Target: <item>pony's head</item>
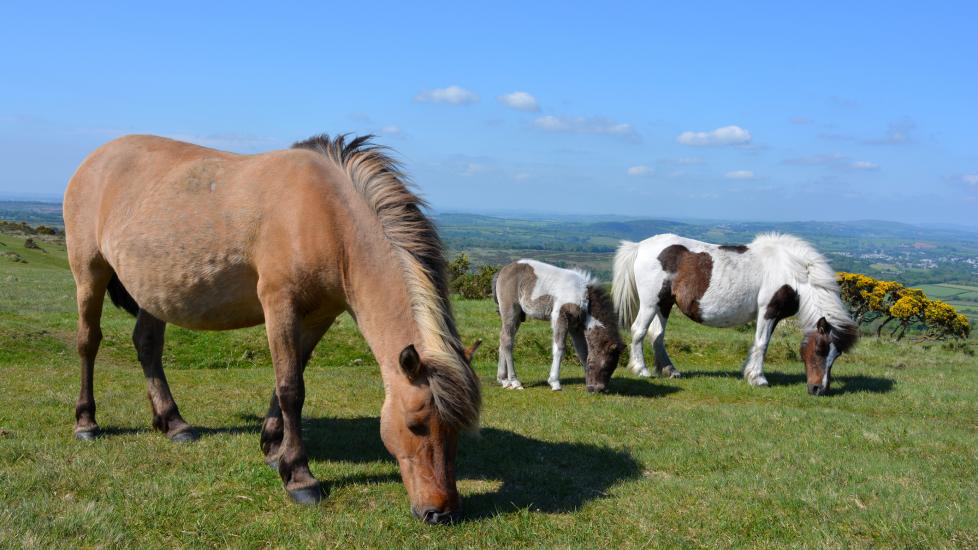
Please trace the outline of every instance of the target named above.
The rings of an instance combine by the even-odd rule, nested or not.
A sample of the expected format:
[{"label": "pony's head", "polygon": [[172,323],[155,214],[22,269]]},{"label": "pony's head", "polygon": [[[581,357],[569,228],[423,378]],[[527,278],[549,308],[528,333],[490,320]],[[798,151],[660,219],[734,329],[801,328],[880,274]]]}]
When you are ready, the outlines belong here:
[{"label": "pony's head", "polygon": [[[388,391],[381,414],[381,436],[386,448],[397,459],[402,479],[408,493],[412,514],[429,524],[453,522],[460,515],[460,499],[457,491],[455,465],[459,433],[467,427],[452,419],[444,417],[445,404],[436,401],[453,398],[439,387],[455,383],[442,380],[447,370],[437,368],[432,360],[423,360],[413,345],[408,345],[400,354],[397,362],[407,381],[399,377],[397,391]],[[467,365],[471,365],[471,357],[482,341],[478,339],[469,349],[459,352]]]},{"label": "pony's head", "polygon": [[620,355],[624,347],[619,333],[616,314],[610,297],[599,285],[593,284],[587,286],[588,302],[588,322],[585,328],[585,334],[588,350],[588,358],[585,373],[585,384],[588,392],[604,392],[614,371],[618,364]]},{"label": "pony's head", "polygon": [[826,395],[829,391],[831,383],[831,371],[835,360],[854,345],[858,337],[857,327],[853,324],[834,326],[827,321],[823,316],[817,321],[815,329],[807,333],[803,338],[801,345],[801,354],[806,366],[808,394],[817,396]]}]

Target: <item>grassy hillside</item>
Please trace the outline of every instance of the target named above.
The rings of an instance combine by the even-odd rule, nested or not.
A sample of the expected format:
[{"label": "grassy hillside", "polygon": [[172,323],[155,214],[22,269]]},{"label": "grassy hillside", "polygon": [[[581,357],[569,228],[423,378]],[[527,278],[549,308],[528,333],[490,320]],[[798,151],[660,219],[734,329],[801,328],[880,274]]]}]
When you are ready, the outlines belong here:
[{"label": "grassy hillside", "polygon": [[380,443],[377,418],[384,393],[377,367],[349,317],[344,316],[320,345],[306,373],[307,399],[303,424],[313,471],[331,491],[321,507],[306,509],[289,504],[276,474],[263,465],[257,434],[273,379],[262,328],[225,333],[195,333],[169,327],[164,362],[181,411],[202,433],[200,442],[176,446],[151,429],[143,379],[128,337],[134,322],[119,311],[107,307],[96,379],[99,421],[107,435],[88,445],[72,440],[73,404],[78,391],[73,286],[61,243],[41,240],[43,251],[23,249],[23,237],[0,236],[26,263],[0,258],[0,547],[39,546],[340,546],[347,547],[460,546],[560,546],[837,547],[846,546],[921,547],[978,545],[978,422],[978,371],[974,355],[944,349],[866,340],[838,363],[831,397],[808,397],[797,351],[799,335],[791,322],[778,329],[769,353],[767,390],[748,387],[736,372],[752,339],[751,331],[706,329],[675,315],[666,344],[686,379],[649,381],[618,371],[607,395],[587,395],[571,358],[564,366],[565,391],[553,394],[545,385],[550,345],[544,323],[527,323],[519,334],[515,360],[526,391],[506,391],[494,385],[498,320],[489,301],[457,301],[455,306],[463,339],[486,338],[475,365],[486,388],[482,435],[462,439],[458,466],[465,518],[459,525],[431,528],[411,519],[396,465]]}]

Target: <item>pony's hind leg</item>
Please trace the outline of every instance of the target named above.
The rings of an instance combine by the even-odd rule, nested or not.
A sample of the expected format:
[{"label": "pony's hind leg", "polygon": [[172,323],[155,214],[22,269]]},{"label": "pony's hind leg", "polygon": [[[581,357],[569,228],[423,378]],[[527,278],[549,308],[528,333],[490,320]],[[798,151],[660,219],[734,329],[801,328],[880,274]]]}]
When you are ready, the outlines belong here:
[{"label": "pony's hind leg", "polygon": [[197,434],[193,429],[181,416],[172,395],[165,376],[162,364],[162,356],[166,323],[141,309],[137,315],[136,325],[133,334],[133,342],[146,379],[148,396],[153,413],[153,427],[166,434],[172,442],[189,442],[197,439]]},{"label": "pony's hind leg", "polygon": [[99,434],[99,428],[95,418],[96,407],[94,393],[94,363],[102,338],[100,323],[105,293],[113,271],[106,265],[97,265],[93,260],[84,270],[75,271],[78,318],[76,345],[81,364],[80,375],[80,391],[75,409],[76,423],[73,431],[76,438],[82,440],[92,440]]},{"label": "pony's hind leg", "polygon": [[506,308],[501,303],[500,308],[501,322],[498,369],[497,370],[497,380],[503,388],[512,389],[522,389],[523,387],[516,375],[513,354],[513,350],[516,334],[521,323],[522,311],[516,303],[512,307]]},{"label": "pony's hind leg", "polygon": [[[283,437],[283,428],[282,413],[277,392],[273,389],[269,407],[263,423],[260,439],[260,445],[265,457],[265,462],[274,469],[278,469],[279,459]],[[301,355],[300,359],[303,372],[316,346],[335,319],[331,317],[327,321],[303,328],[300,338]]]},{"label": "pony's hind leg", "polygon": [[645,362],[643,348],[643,342],[650,325],[657,313],[656,308],[648,306],[644,304],[640,304],[637,315],[631,326],[631,341],[630,348],[629,369],[634,373],[643,377],[649,377],[652,375],[647,368]]},{"label": "pony's hind leg", "polygon": [[665,376],[671,378],[679,378],[683,375],[674,366],[665,348],[664,339],[668,315],[665,311],[660,311],[654,318],[651,324],[651,334],[654,363],[654,372],[656,376]]}]

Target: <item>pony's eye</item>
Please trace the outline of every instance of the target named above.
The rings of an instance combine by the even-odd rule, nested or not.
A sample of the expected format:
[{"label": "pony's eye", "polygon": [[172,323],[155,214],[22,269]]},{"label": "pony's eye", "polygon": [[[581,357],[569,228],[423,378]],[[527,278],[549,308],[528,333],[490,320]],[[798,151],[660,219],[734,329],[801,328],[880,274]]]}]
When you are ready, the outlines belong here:
[{"label": "pony's eye", "polygon": [[414,434],[420,436],[424,436],[428,434],[428,427],[426,423],[419,421],[413,421],[408,423],[408,429]]}]

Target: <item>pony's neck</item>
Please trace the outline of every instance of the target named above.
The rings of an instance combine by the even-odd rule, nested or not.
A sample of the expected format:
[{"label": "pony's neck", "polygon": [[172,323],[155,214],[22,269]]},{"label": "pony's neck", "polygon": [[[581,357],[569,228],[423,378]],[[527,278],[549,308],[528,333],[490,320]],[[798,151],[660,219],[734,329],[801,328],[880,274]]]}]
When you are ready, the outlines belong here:
[{"label": "pony's neck", "polygon": [[400,353],[408,345],[418,343],[418,330],[406,281],[403,272],[404,268],[389,244],[382,240],[370,239],[359,239],[347,253],[348,263],[346,267],[344,284],[348,307],[355,318],[361,332],[384,371],[395,366]]}]

